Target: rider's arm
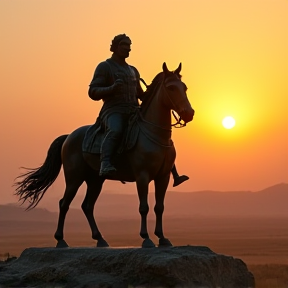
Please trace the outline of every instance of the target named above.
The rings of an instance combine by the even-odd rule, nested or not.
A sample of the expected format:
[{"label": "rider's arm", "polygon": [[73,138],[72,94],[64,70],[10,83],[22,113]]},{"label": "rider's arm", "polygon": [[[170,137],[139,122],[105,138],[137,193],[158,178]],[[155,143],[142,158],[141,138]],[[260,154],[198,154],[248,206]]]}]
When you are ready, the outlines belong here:
[{"label": "rider's arm", "polygon": [[100,100],[104,98],[107,96],[111,95],[114,89],[114,85],[111,85],[111,81],[112,83],[111,78],[109,67],[106,62],[101,62],[96,68],[93,78],[90,84],[90,86],[88,92],[89,97],[94,100]]}]

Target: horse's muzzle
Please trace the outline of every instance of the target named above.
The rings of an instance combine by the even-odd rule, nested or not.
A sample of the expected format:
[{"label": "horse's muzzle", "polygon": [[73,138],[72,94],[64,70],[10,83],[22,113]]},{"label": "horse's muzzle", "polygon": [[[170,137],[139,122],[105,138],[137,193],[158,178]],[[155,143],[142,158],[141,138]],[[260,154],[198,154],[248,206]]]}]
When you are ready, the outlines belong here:
[{"label": "horse's muzzle", "polygon": [[183,110],[180,114],[179,112],[179,115],[183,120],[185,123],[191,122],[193,119],[195,111],[194,110],[192,107],[188,107],[190,108],[188,109]]}]

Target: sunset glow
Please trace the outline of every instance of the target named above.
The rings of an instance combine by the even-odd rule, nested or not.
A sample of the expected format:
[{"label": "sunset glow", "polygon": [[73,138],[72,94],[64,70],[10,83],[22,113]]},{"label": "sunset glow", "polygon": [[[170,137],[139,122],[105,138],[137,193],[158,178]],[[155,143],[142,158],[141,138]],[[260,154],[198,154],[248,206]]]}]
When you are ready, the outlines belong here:
[{"label": "sunset glow", "polygon": [[[88,97],[87,90],[97,65],[111,56],[110,47],[111,41],[116,34],[126,33],[132,40],[130,56],[127,62],[136,67],[148,85],[161,70],[164,61],[171,71],[182,63],[181,78],[188,88],[187,96],[195,112],[194,120],[181,129],[172,129],[172,137],[177,153],[176,164],[180,174],[187,174],[191,179],[175,188],[169,183],[168,191],[230,190],[259,190],[278,183],[288,182],[288,120],[287,116],[288,98],[288,37],[288,1],[231,0],[147,1],[140,4],[134,0],[112,1],[2,0],[0,4],[1,40],[1,122],[2,156],[1,161],[2,201],[15,202],[13,182],[20,172],[19,167],[38,167],[43,163],[48,149],[53,140],[61,135],[70,133],[78,127],[94,123],[102,106],[102,101],[93,101]],[[122,184],[118,182],[106,181],[103,190],[136,193],[135,184]],[[63,172],[49,192],[56,198],[63,195],[64,187]],[[230,114],[237,122],[233,129],[223,129],[222,119]]]}]

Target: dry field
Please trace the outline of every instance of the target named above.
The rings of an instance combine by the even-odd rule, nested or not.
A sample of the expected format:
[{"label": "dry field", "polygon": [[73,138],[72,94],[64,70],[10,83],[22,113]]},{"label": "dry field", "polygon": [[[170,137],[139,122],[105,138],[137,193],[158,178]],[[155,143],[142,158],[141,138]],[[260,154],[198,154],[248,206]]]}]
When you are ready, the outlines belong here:
[{"label": "dry field", "polygon": [[[288,219],[282,218],[267,219],[261,218],[202,218],[198,217],[189,219],[177,219],[175,218],[165,219],[164,224],[166,235],[171,240],[174,245],[185,245],[206,246],[217,253],[228,255],[241,259],[246,263],[250,270],[255,276],[257,288],[288,288]],[[50,247],[56,244],[53,236],[56,227],[56,223],[48,222],[44,223],[36,222],[23,223],[19,222],[8,222],[0,221],[0,253],[4,258],[7,252],[13,256],[19,256],[26,247]],[[139,229],[140,219],[136,220],[121,220],[115,221],[109,220],[103,220],[99,221],[98,225],[106,239],[112,247],[128,247],[141,245],[141,239],[138,233]],[[94,246],[95,242],[91,239],[89,225],[85,222],[73,222],[68,220],[65,229],[65,238],[70,246]],[[157,239],[153,236],[154,220],[149,220],[148,224],[150,235],[153,241],[157,244]]]}]

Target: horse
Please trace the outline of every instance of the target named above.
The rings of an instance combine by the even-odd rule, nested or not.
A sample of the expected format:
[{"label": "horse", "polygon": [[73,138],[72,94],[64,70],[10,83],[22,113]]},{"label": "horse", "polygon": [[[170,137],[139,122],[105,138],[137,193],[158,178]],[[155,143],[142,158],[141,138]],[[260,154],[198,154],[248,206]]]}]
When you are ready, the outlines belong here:
[{"label": "horse", "polygon": [[114,180],[136,182],[139,201],[139,212],[141,216],[141,222],[140,235],[143,239],[142,248],[156,247],[149,237],[147,229],[147,215],[149,210],[148,201],[148,184],[154,180],[155,190],[155,205],[154,210],[156,217],[156,222],[154,234],[159,238],[159,246],[173,246],[169,239],[164,236],[162,224],[162,217],[164,210],[164,200],[170,177],[170,172],[176,157],[176,152],[171,137],[171,112],[176,111],[180,118],[185,124],[193,120],[194,111],[186,95],[187,88],[180,75],[181,63],[175,71],[169,71],[165,62],[162,66],[162,71],[157,74],[145,92],[141,106],[140,118],[138,117],[137,124],[140,128],[135,145],[128,151],[124,152],[122,159],[113,175],[105,177],[99,176],[100,164],[100,155],[88,153],[83,153],[82,144],[85,134],[90,125],[80,127],[68,135],[61,135],[54,140],[48,149],[47,156],[42,166],[33,169],[27,168],[25,173],[17,177],[15,193],[23,204],[27,199],[30,203],[27,209],[31,209],[35,207],[58,176],[62,165],[65,178],[66,186],[63,198],[59,202],[59,211],[58,225],[54,237],[57,241],[56,247],[68,247],[63,234],[65,219],[69,206],[83,182],[87,183],[87,192],[81,207],[89,223],[92,233],[92,238],[97,241],[96,247],[109,247],[108,242],[104,239],[97,226],[93,213],[95,204],[100,193],[105,180]]}]

